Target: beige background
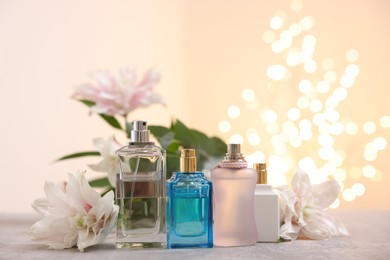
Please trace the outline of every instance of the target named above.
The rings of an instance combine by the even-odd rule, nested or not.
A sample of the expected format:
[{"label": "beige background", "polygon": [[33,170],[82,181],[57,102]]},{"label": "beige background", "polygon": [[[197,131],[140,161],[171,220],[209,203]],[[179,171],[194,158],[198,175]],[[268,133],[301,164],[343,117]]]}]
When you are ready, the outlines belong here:
[{"label": "beige background", "polygon": [[[279,62],[278,58],[262,40],[262,33],[269,28],[269,21],[277,10],[290,10],[290,1],[164,1],[160,0],[150,1],[12,1],[0,0],[0,77],[2,122],[0,130],[1,144],[1,159],[0,205],[2,211],[25,212],[32,211],[30,204],[33,199],[43,195],[44,180],[60,181],[66,179],[66,173],[85,168],[88,163],[95,163],[95,159],[81,159],[57,163],[51,163],[58,157],[73,152],[93,149],[92,139],[98,137],[106,138],[114,132],[95,115],[89,116],[88,111],[84,106],[70,99],[76,85],[89,81],[88,73],[100,69],[115,72],[123,65],[136,66],[140,72],[154,66],[162,72],[163,78],[156,90],[167,100],[167,108],[157,105],[130,115],[128,119],[147,118],[151,123],[168,125],[171,117],[178,117],[190,126],[210,134],[218,135],[227,140],[231,135],[218,133],[218,122],[227,118],[226,109],[230,104],[242,105],[241,92],[248,87],[255,88],[258,95],[266,95],[266,70],[269,65]],[[312,15],[316,20],[314,33],[317,38],[316,56],[322,59],[330,55],[336,60],[344,60],[345,51],[351,48],[359,50],[360,74],[346,101],[339,107],[342,113],[351,117],[360,125],[369,120],[377,122],[381,116],[390,114],[390,105],[388,98],[390,55],[388,48],[390,44],[390,2],[385,0],[363,1],[317,1],[305,1],[302,10],[291,15],[296,16]],[[390,208],[390,182],[388,162],[390,147],[378,154],[378,158],[372,164],[383,172],[383,179],[379,183],[364,178],[360,180],[366,186],[366,193],[351,203],[342,203],[340,207],[349,208]],[[357,135],[347,141],[339,140],[348,154],[355,154],[363,142],[367,142],[372,137],[365,135]],[[255,119],[243,110],[239,121],[234,122],[234,132],[243,133]],[[251,147],[244,142],[243,149],[249,153],[258,150],[267,151],[267,147]],[[376,133],[390,141],[389,129],[381,129]],[[360,154],[349,165],[364,160]],[[92,178],[100,174],[88,170],[88,177]],[[123,137],[116,133],[123,142]]]}]

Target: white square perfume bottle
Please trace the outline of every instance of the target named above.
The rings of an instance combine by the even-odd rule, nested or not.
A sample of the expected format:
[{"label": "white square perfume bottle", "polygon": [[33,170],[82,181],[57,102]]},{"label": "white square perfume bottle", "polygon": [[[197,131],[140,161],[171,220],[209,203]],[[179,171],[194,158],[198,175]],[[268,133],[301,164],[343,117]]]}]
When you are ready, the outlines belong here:
[{"label": "white square perfume bottle", "polygon": [[258,179],[255,190],[254,203],[254,208],[256,224],[258,236],[257,242],[279,242],[279,231],[280,227],[279,212],[279,198],[277,194],[273,191],[271,185],[267,185],[267,171],[265,163],[254,163],[253,168],[257,171]]}]

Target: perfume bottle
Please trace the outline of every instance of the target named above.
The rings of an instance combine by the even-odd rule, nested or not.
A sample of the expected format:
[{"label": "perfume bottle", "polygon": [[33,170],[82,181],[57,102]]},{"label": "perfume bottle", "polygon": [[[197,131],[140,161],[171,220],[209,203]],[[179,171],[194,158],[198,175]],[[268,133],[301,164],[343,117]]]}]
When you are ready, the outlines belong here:
[{"label": "perfume bottle", "polygon": [[255,217],[258,235],[258,242],[279,242],[279,229],[280,225],[279,214],[279,198],[277,194],[273,192],[271,185],[267,185],[267,171],[265,163],[254,163],[253,168],[257,171],[258,177],[257,184],[255,190],[254,205]]},{"label": "perfume bottle", "polygon": [[214,187],[214,199],[213,203],[214,209],[214,245],[223,247],[252,245],[256,243],[257,239],[257,232],[255,222],[253,205],[254,201],[254,192],[257,179],[257,175],[255,170],[247,167],[247,163],[244,159],[240,151],[240,144],[228,144],[228,150],[225,157],[211,173],[211,177]]},{"label": "perfume bottle", "polygon": [[212,186],[211,182],[207,180],[202,172],[196,170],[196,158],[194,149],[181,149],[180,166],[180,172],[175,172],[171,178],[167,183],[167,242],[168,248],[209,248],[213,246],[212,209]]},{"label": "perfume bottle", "polygon": [[131,142],[126,146],[121,148],[116,152],[119,163],[119,173],[117,181],[117,202],[120,208],[117,224],[116,248],[166,248],[166,215],[165,211],[166,197],[166,154],[164,150],[149,140],[149,132],[146,121],[135,121],[131,133]]}]

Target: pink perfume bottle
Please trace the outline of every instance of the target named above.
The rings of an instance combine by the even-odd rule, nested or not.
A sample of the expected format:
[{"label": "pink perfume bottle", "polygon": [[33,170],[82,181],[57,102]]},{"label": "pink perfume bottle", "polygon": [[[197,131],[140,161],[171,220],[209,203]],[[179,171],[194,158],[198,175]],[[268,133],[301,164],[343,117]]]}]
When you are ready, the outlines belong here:
[{"label": "pink perfume bottle", "polygon": [[225,157],[211,173],[211,179],[213,183],[214,191],[214,199],[213,203],[214,209],[214,245],[223,247],[236,246],[245,246],[255,244],[258,238],[254,214],[254,193],[257,180],[257,174],[255,170],[247,167],[247,163],[244,159],[240,151],[240,144],[229,144],[227,153]]}]

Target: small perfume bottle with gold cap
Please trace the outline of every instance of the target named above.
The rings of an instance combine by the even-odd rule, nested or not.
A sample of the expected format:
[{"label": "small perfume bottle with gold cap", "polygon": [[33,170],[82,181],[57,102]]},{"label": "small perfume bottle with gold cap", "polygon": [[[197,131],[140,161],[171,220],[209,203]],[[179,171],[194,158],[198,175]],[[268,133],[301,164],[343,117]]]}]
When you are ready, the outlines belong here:
[{"label": "small perfume bottle with gold cap", "polygon": [[213,231],[212,226],[213,222],[212,215],[212,186],[211,182],[207,180],[202,172],[196,170],[196,158],[194,149],[184,149],[181,151],[180,164],[180,172],[176,172],[167,183],[167,248],[208,248],[213,246]]},{"label": "small perfume bottle with gold cap", "polygon": [[267,185],[267,171],[265,163],[254,163],[253,168],[257,171],[258,177],[258,181],[255,189],[254,206],[255,217],[257,229],[258,237],[258,242],[279,242],[279,228],[280,224],[279,215],[279,198],[277,194],[273,192],[271,185]]}]

